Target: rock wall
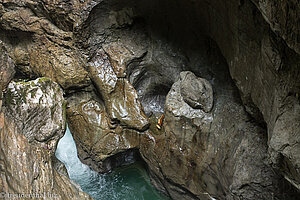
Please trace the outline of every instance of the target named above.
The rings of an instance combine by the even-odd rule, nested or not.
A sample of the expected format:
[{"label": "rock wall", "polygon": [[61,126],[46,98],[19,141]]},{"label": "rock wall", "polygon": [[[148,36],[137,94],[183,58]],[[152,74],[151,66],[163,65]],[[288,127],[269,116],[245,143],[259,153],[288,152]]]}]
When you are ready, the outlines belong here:
[{"label": "rock wall", "polygon": [[26,1],[11,0],[7,1],[1,1],[0,11],[1,15],[1,40],[5,42],[8,47],[8,53],[15,61],[18,76],[32,79],[37,77],[44,76],[51,78],[56,81],[65,89],[87,86],[90,82],[86,72],[83,67],[83,64],[80,58],[80,52],[77,52],[73,45],[72,34],[70,25],[75,21],[71,19],[75,18],[71,12],[73,8],[68,3],[64,2],[56,4],[55,1]]},{"label": "rock wall", "polygon": [[1,144],[0,153],[1,167],[0,186],[4,199],[17,198],[33,198],[56,199],[91,199],[88,195],[82,192],[81,189],[71,183],[69,179],[63,164],[55,158],[55,152],[58,141],[63,135],[65,131],[66,120],[66,116],[64,108],[65,103],[63,97],[63,91],[58,85],[47,78],[40,78],[33,81],[25,82],[11,82],[8,86],[5,92],[3,106],[1,109],[1,127],[0,138]]},{"label": "rock wall", "polygon": [[[299,91],[300,87],[299,76],[299,15],[295,14],[300,6],[299,2],[295,1],[284,2],[268,1],[253,1],[254,3],[247,1],[241,1],[240,5],[228,3],[216,8],[216,12],[203,14],[211,17],[208,19],[221,19],[212,24],[210,20],[205,22],[210,25],[208,32],[217,42],[229,65],[230,72],[233,79],[238,87],[244,104],[248,112],[259,121],[265,122],[267,127],[269,154],[273,167],[279,170],[288,181],[299,188],[299,138],[296,133],[299,132],[299,100]],[[231,11],[227,16],[223,9],[229,7]]]},{"label": "rock wall", "polygon": [[[136,155],[140,154],[147,164],[154,184],[174,199],[207,199],[211,196],[220,199],[296,199],[299,194],[300,180],[299,158],[300,152],[299,142],[300,116],[299,95],[300,87],[299,13],[299,1],[253,0],[208,1],[204,0],[154,0],[128,1],[112,0],[28,1],[6,0],[0,2],[0,38],[8,51],[2,54],[1,88],[3,92],[11,79],[33,79],[43,76],[51,78],[63,88],[68,102],[67,116],[71,131],[77,144],[80,159],[99,172],[106,172],[117,166],[134,161]],[[22,144],[28,146],[25,140],[42,142],[57,134],[51,120],[39,128],[55,131],[38,135],[38,129],[26,125]],[[20,121],[10,123],[8,128],[22,126]],[[23,113],[19,118],[24,119],[32,114]],[[28,95],[28,91],[20,91],[20,97]],[[14,73],[13,63],[17,69]],[[183,71],[189,71],[187,76]],[[5,93],[5,99],[10,95]]]}]

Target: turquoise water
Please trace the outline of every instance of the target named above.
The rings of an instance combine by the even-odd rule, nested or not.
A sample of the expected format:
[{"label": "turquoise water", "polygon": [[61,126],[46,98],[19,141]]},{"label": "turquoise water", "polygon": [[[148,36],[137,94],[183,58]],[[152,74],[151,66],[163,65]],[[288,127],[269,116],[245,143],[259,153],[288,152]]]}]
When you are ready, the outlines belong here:
[{"label": "turquoise water", "polygon": [[69,175],[71,179],[80,185],[83,191],[91,195],[96,200],[167,200],[168,198],[162,195],[151,185],[149,177],[142,163],[137,162],[135,164],[117,169],[108,174],[99,174],[91,170],[88,166],[81,163],[77,155],[76,145],[68,128],[65,135],[59,142],[56,152],[56,157],[65,164]]}]

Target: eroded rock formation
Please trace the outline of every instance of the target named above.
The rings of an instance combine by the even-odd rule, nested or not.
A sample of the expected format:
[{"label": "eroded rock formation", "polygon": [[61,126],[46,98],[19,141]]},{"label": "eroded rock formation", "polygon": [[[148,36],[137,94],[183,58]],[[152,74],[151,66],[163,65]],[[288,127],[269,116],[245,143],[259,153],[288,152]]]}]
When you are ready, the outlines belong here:
[{"label": "eroded rock formation", "polygon": [[[49,77],[63,88],[68,102],[67,116],[71,131],[78,147],[79,157],[97,171],[106,172],[117,166],[134,161],[135,155],[140,154],[147,164],[155,186],[175,199],[206,199],[210,196],[221,199],[296,199],[300,189],[300,148],[299,144],[300,116],[299,94],[300,90],[299,20],[300,1],[250,0],[211,1],[199,0],[154,0],[128,1],[112,0],[28,1],[6,0],[0,2],[0,38],[6,46],[5,53],[1,53],[1,88],[3,92],[11,79],[33,79],[43,76]],[[24,126],[26,132],[20,135],[24,149],[33,142],[43,143],[53,140],[56,144],[62,129],[50,117],[46,123],[33,127],[22,119],[34,115],[14,109],[4,114],[18,116],[21,120],[3,123],[9,123],[8,128]],[[24,91],[14,94],[21,100],[36,92]],[[160,129],[156,128],[157,121],[163,113],[165,117]],[[14,137],[15,132],[11,130],[11,138],[5,138],[4,143]],[[13,82],[9,88],[15,88],[19,83]],[[54,175],[48,179],[55,180],[60,176]],[[38,158],[49,159],[43,153]],[[58,113],[55,105],[51,114]],[[42,112],[50,116],[48,108]],[[11,98],[7,91],[3,97]],[[50,96],[48,102],[58,97]],[[21,109],[30,108],[27,103]],[[17,69],[14,77],[13,64]],[[40,134],[39,129],[47,131]],[[7,167],[5,163],[1,169]]]},{"label": "eroded rock formation", "polygon": [[[107,55],[102,51],[98,52],[98,50],[95,55],[88,64],[88,70],[90,77],[102,98],[103,98],[106,108],[111,120],[120,122],[123,126],[127,126],[129,128],[140,130],[145,130],[149,124],[148,120],[143,111],[140,101],[138,100],[138,96],[134,88],[128,80],[126,79],[125,66],[122,62],[125,62],[123,57],[117,53],[123,54],[127,53],[120,48],[114,51]],[[117,58],[113,60],[109,59],[113,56],[108,57],[111,54]]]},{"label": "eroded rock formation", "polygon": [[56,198],[61,199],[91,199],[88,195],[82,192],[81,189],[72,184],[64,171],[64,165],[57,160],[54,154],[59,139],[63,136],[66,126],[65,102],[63,98],[63,91],[58,85],[47,78],[40,78],[33,81],[25,82],[11,82],[5,91],[4,102],[1,113],[1,147],[0,151],[1,169],[0,186],[4,198],[15,198],[17,197],[13,195],[23,195],[16,198],[41,198],[50,199]]},{"label": "eroded rock formation", "polygon": [[[67,112],[69,127],[76,143],[79,156],[82,161],[90,166],[94,170],[100,172],[107,172],[115,167],[134,162],[135,158],[132,154],[136,154],[136,150],[139,145],[139,135],[137,131],[126,128],[117,123],[113,124],[104,106],[103,101],[92,92],[81,92],[68,98],[68,105]],[[126,157],[132,157],[132,159],[126,159]]]}]

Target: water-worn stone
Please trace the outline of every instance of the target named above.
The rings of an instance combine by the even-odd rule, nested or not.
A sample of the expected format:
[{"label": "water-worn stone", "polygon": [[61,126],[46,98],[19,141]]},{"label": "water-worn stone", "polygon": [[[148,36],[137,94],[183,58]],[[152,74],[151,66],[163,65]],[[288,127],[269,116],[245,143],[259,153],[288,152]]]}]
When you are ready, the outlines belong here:
[{"label": "water-worn stone", "polygon": [[114,91],[118,78],[110,65],[109,58],[105,53],[103,50],[97,50],[93,56],[90,60],[88,64],[87,69],[92,80],[96,86],[96,87],[100,92],[105,100],[108,99],[107,95],[108,95]]},{"label": "water-worn stone", "polygon": [[63,88],[67,90],[69,89],[80,88],[88,86],[90,82],[87,71],[83,68],[84,64],[80,57],[80,54],[74,50],[60,46],[58,46],[47,40],[46,40],[44,45],[42,45],[32,48],[29,52],[31,69],[39,76],[43,76],[48,77],[59,83]]},{"label": "water-worn stone", "polygon": [[[170,1],[151,1],[143,0],[138,5],[137,13],[147,21],[149,29],[153,29],[156,35],[160,34],[161,38],[168,40],[185,50],[185,54],[191,64],[190,69],[195,73],[200,72],[202,78],[206,63],[202,63],[203,59],[199,55],[205,49],[201,42],[202,34],[210,36],[218,45],[228,64],[231,76],[240,92],[241,98],[248,113],[268,129],[267,134],[269,150],[273,158],[283,157],[283,159],[270,159],[273,166],[288,180],[299,188],[299,183],[295,182],[294,177],[298,177],[299,166],[293,156],[285,156],[288,150],[290,155],[298,151],[298,138],[294,133],[299,131],[296,127],[291,131],[284,131],[280,118],[283,113],[287,112],[291,113],[290,119],[298,119],[298,113],[289,112],[290,107],[298,108],[299,102],[300,85],[299,68],[300,59],[299,52],[299,14],[297,15],[300,6],[299,2],[295,0],[278,2],[273,0],[263,1],[258,0],[246,1],[223,1],[213,0],[208,3],[200,0],[192,1],[179,1],[178,4]],[[221,77],[222,72],[212,72],[208,70],[207,75]],[[210,42],[204,55],[211,56],[212,47]],[[281,145],[276,142],[277,156],[272,146],[272,141],[281,141]],[[286,137],[295,139],[286,143]],[[284,154],[280,151],[289,145]],[[287,168],[296,169],[286,173]],[[291,101],[285,101],[290,98],[295,98]],[[216,80],[205,78],[212,82]],[[276,139],[271,138],[276,134]],[[294,125],[299,122],[293,121]]]},{"label": "water-worn stone", "polygon": [[[183,55],[177,52],[178,48],[171,44],[164,42],[154,33],[145,31],[147,28],[142,20],[138,19],[133,4],[137,2],[119,2],[115,4],[110,2],[104,2],[94,7],[92,12],[80,31],[76,31],[75,36],[78,42],[78,45],[86,55],[93,59],[95,54],[102,48],[111,64],[111,65],[117,76],[122,77],[126,74],[126,77],[136,90],[145,112],[149,115],[151,112],[162,113],[166,95],[174,82],[175,82],[186,63]],[[118,71],[123,72],[117,75]]]},{"label": "water-worn stone", "polygon": [[40,78],[36,80],[27,82],[11,82],[9,85],[5,94],[3,112],[0,113],[0,173],[0,187],[6,198],[10,198],[9,195],[23,195],[18,197],[22,198],[69,199],[92,199],[73,184],[72,184],[67,176],[57,171],[57,161],[53,158],[58,141],[64,135],[66,121],[63,94],[62,90],[58,85],[47,78]]},{"label": "water-worn stone", "polygon": [[102,172],[107,172],[118,166],[131,163],[134,161],[134,157],[130,160],[129,158],[132,150],[137,148],[139,144],[139,135],[136,131],[123,128],[120,124],[115,124],[109,117],[104,106],[103,101],[96,96],[89,93],[81,93],[73,94],[68,100],[67,116],[70,130],[77,145],[79,158],[85,163],[92,167],[95,171]]},{"label": "water-worn stone", "polygon": [[[251,199],[256,198],[266,199],[275,197],[280,198],[294,198],[282,187],[281,177],[274,174],[268,162],[267,149],[274,127],[273,122],[284,112],[286,104],[278,101],[284,100],[287,95],[297,96],[299,79],[297,70],[298,56],[291,51],[284,43],[285,37],[280,33],[275,36],[259,10],[251,1],[226,1],[222,2],[214,0],[209,3],[205,1],[153,1],[143,0],[138,2],[134,1],[113,3],[105,2],[94,7],[78,39],[80,47],[88,55],[92,55],[95,49],[100,49],[102,45],[117,41],[129,49],[140,49],[128,40],[140,41],[144,55],[130,64],[127,70],[128,78],[135,88],[149,115],[153,112],[162,112],[166,96],[172,85],[178,78],[181,71],[189,70],[206,79],[213,85],[215,102],[211,111],[214,117],[210,130],[207,135],[195,134],[191,144],[185,145],[190,154],[180,151],[181,143],[172,132],[182,124],[172,126],[167,117],[161,131],[156,130],[154,124],[150,125],[151,132],[144,133],[145,138],[140,146],[142,155],[149,165],[151,174],[155,181],[157,187],[164,188],[175,199],[183,196],[188,199],[205,198],[201,195],[206,192],[210,193],[213,197],[230,199],[239,198]],[[115,14],[129,7],[135,8],[130,16],[135,20],[126,20],[122,25],[116,22]],[[266,121],[268,132],[264,131],[247,116],[237,94],[234,84],[230,79],[231,75],[238,88],[243,102],[247,111],[263,126]],[[207,40],[203,35],[208,35],[216,42],[225,58],[223,58],[211,40]],[[284,157],[290,161],[286,162],[291,169],[295,168],[295,159],[292,163],[290,158]],[[280,190],[276,191],[276,187],[264,185],[271,183],[267,180],[273,180]],[[187,183],[183,180],[194,180],[186,174],[197,174],[195,180]],[[230,69],[230,76],[226,70],[225,59]],[[276,111],[283,105],[284,109],[277,115]],[[292,30],[297,30],[298,23],[294,23]],[[293,149],[298,145],[289,144]],[[190,155],[194,155],[197,159],[191,159]],[[275,6],[280,9],[281,2]],[[181,167],[182,163],[186,163],[185,168]],[[81,39],[83,35],[90,39]],[[161,154],[164,160],[158,159]],[[296,170],[292,170],[296,178]],[[269,137],[262,137],[266,133]],[[274,19],[273,24],[278,23]],[[278,133],[284,137],[284,133]],[[279,98],[274,97],[279,94]],[[225,149],[222,153],[220,149]]]},{"label": "water-worn stone", "polygon": [[196,109],[199,108],[205,111],[206,112],[210,112],[213,106],[213,90],[211,85],[208,81],[204,79],[198,78],[191,72],[182,72],[180,73],[181,81],[180,88],[180,92],[185,102],[191,106],[191,107]]},{"label": "water-worn stone", "polygon": [[259,0],[252,0],[252,1],[260,11],[265,20],[270,26],[270,27],[274,32],[279,34],[286,42],[289,47],[294,50],[300,55],[300,46],[298,37],[300,33],[299,26],[300,28],[299,20],[299,16],[298,12],[300,7],[300,2],[295,0],[287,1],[281,1],[269,0],[265,1]]},{"label": "water-worn stone", "polygon": [[290,183],[292,183],[299,191],[300,189],[300,153],[300,135],[297,134],[300,127],[300,106],[296,99],[292,97],[287,97],[285,104],[289,106],[283,110],[285,111],[277,118],[273,131],[273,134],[270,140],[269,149],[270,156],[271,160],[274,164],[274,168],[278,169]]},{"label": "water-worn stone", "polygon": [[129,61],[133,59],[133,54],[120,43],[110,43],[108,46],[107,44],[103,46],[104,50],[109,57],[110,58],[110,62],[115,73],[118,78],[124,78],[126,77],[127,67],[129,63]]},{"label": "water-worn stone", "polygon": [[110,61],[109,60],[107,55],[102,50],[98,50],[89,63],[88,68],[91,80],[94,82],[97,89],[103,98],[105,106],[109,115],[112,120],[118,120],[124,126],[142,131],[148,127],[149,123],[147,118],[143,111],[142,106],[138,98],[136,91],[126,78],[119,78],[114,71]]},{"label": "water-worn stone", "polygon": [[191,107],[184,101],[180,91],[182,79],[174,83],[166,98],[165,113],[165,118],[160,135],[150,125],[150,131],[144,134],[141,141],[140,148],[141,155],[148,164],[151,172],[151,176],[156,186],[171,195],[172,199],[210,199],[211,196],[217,199],[233,199],[237,196],[244,199],[255,199],[253,198],[266,199],[271,198],[280,199],[285,197],[283,185],[279,177],[267,163],[267,146],[265,145],[264,130],[256,124],[249,121],[249,118],[243,107],[234,94],[237,92],[234,88],[223,90],[230,87],[229,83],[224,82],[220,85],[216,84],[218,88],[218,92],[216,97],[215,108],[209,113]]},{"label": "water-worn stone", "polygon": [[[291,107],[295,108],[299,107],[300,80],[299,65],[300,61],[299,48],[299,42],[296,35],[299,35],[299,23],[300,16],[296,14],[300,7],[300,3],[294,0],[288,1],[263,1],[253,0],[251,1],[241,1],[240,6],[230,6],[230,2],[224,2],[220,6],[218,1],[214,2],[216,10],[213,16],[206,12],[202,13],[212,19],[218,18],[223,20],[218,20],[214,24],[209,20],[204,23],[214,25],[209,27],[209,33],[218,44],[229,65],[230,73],[241,94],[241,98],[247,111],[258,121],[267,127],[268,142],[270,159],[272,166],[292,184],[300,189],[299,177],[300,168],[296,157],[290,155],[299,154],[299,137],[294,133],[299,132],[298,124],[299,114],[296,112],[291,112]],[[296,124],[292,128],[288,128],[283,124]],[[228,5],[230,8],[230,15],[225,15]],[[289,113],[289,117],[281,117],[285,113]],[[226,27],[225,24],[231,24]]]},{"label": "water-worn stone", "polygon": [[106,105],[109,113],[112,119],[116,119],[120,121],[122,125],[126,126],[129,128],[137,129],[142,131],[148,128],[149,122],[147,116],[144,114],[142,106],[138,98],[136,91],[132,85],[131,85],[127,79],[119,79],[116,84],[116,88],[111,95],[109,100]]}]

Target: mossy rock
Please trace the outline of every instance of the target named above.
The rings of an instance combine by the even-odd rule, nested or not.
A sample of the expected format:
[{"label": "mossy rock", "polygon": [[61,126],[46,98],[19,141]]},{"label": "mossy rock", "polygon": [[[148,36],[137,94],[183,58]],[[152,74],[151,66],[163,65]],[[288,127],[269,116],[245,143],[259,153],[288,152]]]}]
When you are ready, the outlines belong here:
[{"label": "mossy rock", "polygon": [[7,116],[12,118],[18,122],[20,129],[30,142],[35,141],[43,142],[48,140],[54,136],[61,137],[65,131],[66,125],[66,103],[63,97],[63,91],[57,83],[48,78],[43,77],[30,81],[23,80],[17,82],[13,81],[9,84],[6,92],[4,96],[4,107]]}]

